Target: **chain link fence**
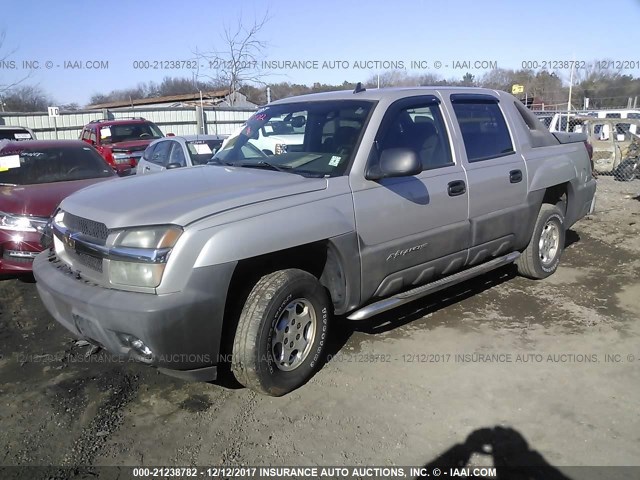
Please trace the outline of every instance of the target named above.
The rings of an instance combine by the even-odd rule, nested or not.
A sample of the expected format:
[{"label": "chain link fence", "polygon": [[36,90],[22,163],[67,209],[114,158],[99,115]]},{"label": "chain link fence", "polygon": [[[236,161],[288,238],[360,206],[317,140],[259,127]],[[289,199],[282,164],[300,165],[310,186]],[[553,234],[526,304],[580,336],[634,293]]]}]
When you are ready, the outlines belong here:
[{"label": "chain link fence", "polygon": [[592,154],[593,169],[596,176],[611,176],[617,181],[629,182],[640,180],[640,111],[635,110],[603,111],[534,111],[539,119],[550,131],[571,132],[580,132],[586,134]]}]

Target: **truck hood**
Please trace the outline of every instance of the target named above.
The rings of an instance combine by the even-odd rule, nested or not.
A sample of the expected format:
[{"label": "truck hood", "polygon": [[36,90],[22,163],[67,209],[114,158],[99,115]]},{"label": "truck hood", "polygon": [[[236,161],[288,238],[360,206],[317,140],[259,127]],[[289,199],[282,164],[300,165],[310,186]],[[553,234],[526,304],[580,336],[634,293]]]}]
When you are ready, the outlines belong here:
[{"label": "truck hood", "polygon": [[156,174],[121,178],[99,185],[95,185],[66,198],[61,205],[64,210],[79,216],[104,223],[110,229],[147,225],[172,224],[183,226],[203,218],[237,208],[280,198],[326,189],[327,181],[322,178],[306,178],[295,174],[252,168],[213,166],[205,165],[168,171]]},{"label": "truck hood", "polygon": [[17,215],[25,215],[41,217],[49,217],[60,202],[69,195],[85,187],[114,178],[115,177],[107,177],[105,178],[99,178],[51,183],[17,186],[0,186],[0,211]]}]

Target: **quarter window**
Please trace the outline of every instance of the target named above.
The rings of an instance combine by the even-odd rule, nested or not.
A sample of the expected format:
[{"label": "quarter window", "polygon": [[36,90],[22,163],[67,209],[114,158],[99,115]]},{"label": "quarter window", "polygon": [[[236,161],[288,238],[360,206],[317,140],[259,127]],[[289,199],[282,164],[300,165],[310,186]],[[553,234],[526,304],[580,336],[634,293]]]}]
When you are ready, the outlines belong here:
[{"label": "quarter window", "polygon": [[514,152],[510,135],[505,120],[497,102],[489,101],[457,101],[453,103],[453,108],[460,126],[466,151],[468,161],[473,162],[485,160],[510,154]]}]

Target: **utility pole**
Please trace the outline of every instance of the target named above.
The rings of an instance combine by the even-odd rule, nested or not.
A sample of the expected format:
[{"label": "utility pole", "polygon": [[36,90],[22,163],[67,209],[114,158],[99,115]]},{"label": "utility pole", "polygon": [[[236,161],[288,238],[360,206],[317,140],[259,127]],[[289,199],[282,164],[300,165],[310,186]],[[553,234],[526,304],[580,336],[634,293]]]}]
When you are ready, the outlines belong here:
[{"label": "utility pole", "polygon": [[569,114],[571,109],[572,95],[573,80],[574,70],[574,65],[572,60],[571,67],[570,79],[569,96],[567,106],[567,115],[566,132],[569,132],[569,120],[570,116]]}]

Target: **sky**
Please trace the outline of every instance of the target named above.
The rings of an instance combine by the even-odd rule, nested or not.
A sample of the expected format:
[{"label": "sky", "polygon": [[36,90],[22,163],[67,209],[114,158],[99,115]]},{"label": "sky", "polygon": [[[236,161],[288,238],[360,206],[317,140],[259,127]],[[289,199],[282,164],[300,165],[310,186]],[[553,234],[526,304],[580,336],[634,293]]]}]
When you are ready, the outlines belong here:
[{"label": "sky", "polygon": [[[577,2],[540,0],[527,5],[511,1],[370,0],[366,1],[330,0],[303,1],[297,0],[220,0],[88,1],[2,0],[0,11],[0,30],[6,34],[0,50],[0,86],[28,77],[23,84],[39,85],[60,104],[72,103],[87,104],[91,95],[134,86],[141,82],[159,81],[168,76],[192,78],[196,73],[204,80],[216,74],[206,61],[188,64],[175,61],[195,60],[195,52],[224,50],[223,32],[241,19],[245,26],[266,15],[269,19],[257,37],[267,44],[262,60],[282,62],[271,68],[261,68],[264,82],[333,83],[364,81],[390,67],[402,67],[412,73],[436,73],[445,78],[460,78],[467,72],[479,76],[493,66],[509,68],[556,66],[564,80],[569,81],[570,68],[561,68],[573,59],[578,70],[583,62],[607,59],[621,62],[622,72],[640,77],[640,55],[638,51],[640,16],[640,0],[620,0],[608,3],[592,0]],[[286,60],[304,62],[305,68],[281,64]]]}]

